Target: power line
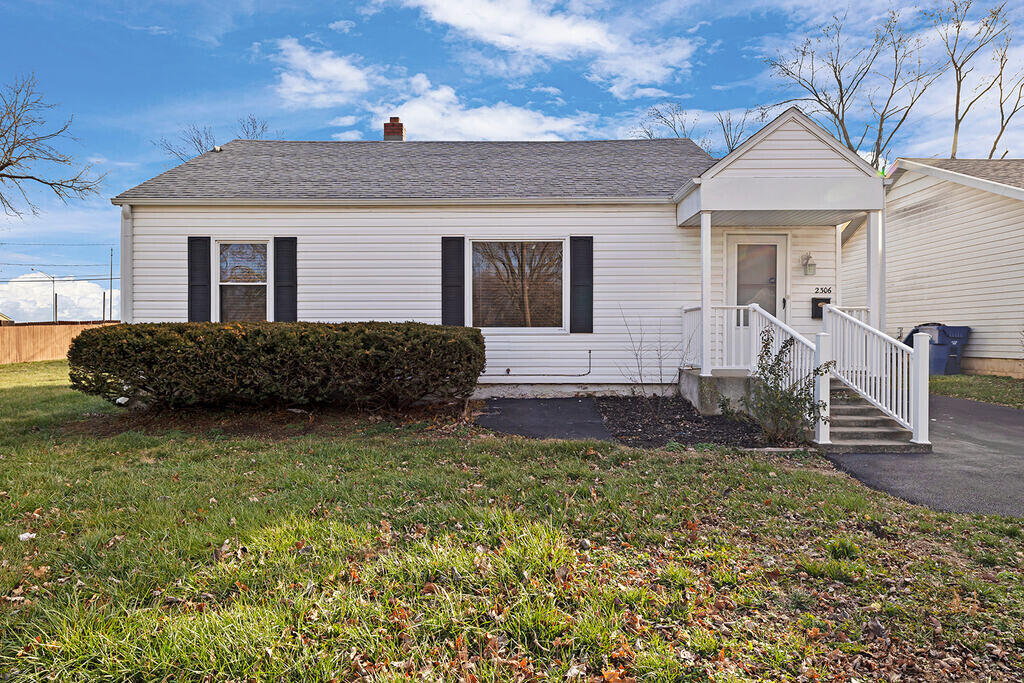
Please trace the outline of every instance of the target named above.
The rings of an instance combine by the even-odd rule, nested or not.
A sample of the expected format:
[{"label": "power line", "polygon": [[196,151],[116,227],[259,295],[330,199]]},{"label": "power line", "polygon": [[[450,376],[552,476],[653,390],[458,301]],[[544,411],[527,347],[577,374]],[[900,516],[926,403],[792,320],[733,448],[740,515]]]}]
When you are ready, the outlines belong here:
[{"label": "power line", "polygon": [[[63,283],[86,282],[96,281],[107,282],[111,280],[121,280],[117,275],[112,278],[105,276],[85,277],[66,276],[63,280],[61,276],[55,276],[56,283]],[[0,284],[9,284],[13,283],[20,284],[24,283],[27,284],[44,283],[52,281],[48,278],[30,279],[20,278],[0,280]]]},{"label": "power line", "polygon": [[120,243],[59,243],[29,242],[18,242],[0,241],[0,245],[17,246],[62,246],[66,247],[81,246],[111,246],[118,247]]},{"label": "power line", "polygon": [[82,264],[60,263],[24,263],[0,262],[0,266],[45,267],[96,267],[108,265],[105,263],[88,263]]}]

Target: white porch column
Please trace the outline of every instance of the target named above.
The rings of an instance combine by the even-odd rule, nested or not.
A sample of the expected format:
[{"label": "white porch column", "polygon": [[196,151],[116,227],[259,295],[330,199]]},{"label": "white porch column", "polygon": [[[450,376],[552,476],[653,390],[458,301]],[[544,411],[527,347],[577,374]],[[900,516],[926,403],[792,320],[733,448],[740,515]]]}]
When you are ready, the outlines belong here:
[{"label": "white porch column", "polygon": [[702,211],[700,215],[701,277],[701,376],[711,376],[711,233],[711,211]]},{"label": "white porch column", "polygon": [[868,211],[867,220],[867,257],[866,261],[867,285],[867,305],[869,309],[867,323],[874,328],[883,330],[884,322],[885,288],[885,274],[884,270],[885,240],[884,219],[882,210]]},{"label": "white porch column", "polygon": [[[815,430],[814,441],[820,445],[830,444],[830,421],[831,403],[830,399],[831,385],[831,371],[822,375],[814,375],[814,400],[821,405],[820,419],[814,425]],[[832,351],[832,341],[828,332],[819,332],[815,336],[814,368],[818,368],[833,360]]]}]

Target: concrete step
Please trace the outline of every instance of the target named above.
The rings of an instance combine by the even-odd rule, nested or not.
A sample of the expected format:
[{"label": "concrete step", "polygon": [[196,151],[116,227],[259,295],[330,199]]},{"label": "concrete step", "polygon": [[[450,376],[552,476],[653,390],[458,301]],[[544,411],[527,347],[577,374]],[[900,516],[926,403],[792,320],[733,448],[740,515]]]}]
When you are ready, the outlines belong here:
[{"label": "concrete step", "polygon": [[884,426],[847,426],[840,424],[830,424],[830,431],[832,438],[844,441],[856,441],[871,442],[885,440],[889,440],[897,442],[909,441],[912,434],[894,422]]},{"label": "concrete step", "polygon": [[831,418],[830,422],[833,427],[883,427],[895,424],[892,420],[886,416],[877,414],[877,411],[868,411],[858,414],[837,413],[833,410],[831,414]]},{"label": "concrete step", "polygon": [[932,453],[931,445],[916,444],[908,442],[880,441],[849,441],[833,439],[831,444],[818,446],[827,453],[845,453],[868,454],[882,453],[905,454],[913,454]]},{"label": "concrete step", "polygon": [[856,416],[883,415],[878,409],[865,401],[861,403],[850,402],[834,403],[831,404],[831,414],[834,416],[843,415]]}]

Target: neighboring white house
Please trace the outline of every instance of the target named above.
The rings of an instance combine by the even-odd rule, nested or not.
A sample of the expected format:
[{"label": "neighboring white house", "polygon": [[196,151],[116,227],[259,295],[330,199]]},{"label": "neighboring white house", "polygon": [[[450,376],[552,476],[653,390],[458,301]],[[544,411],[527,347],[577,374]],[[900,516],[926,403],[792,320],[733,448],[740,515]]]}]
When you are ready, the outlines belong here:
[{"label": "neighboring white house", "polygon": [[[1024,377],[1024,159],[985,160],[975,159],[898,159],[891,171],[886,200],[886,270],[885,331],[902,337],[917,324],[931,322],[970,326],[973,332],[964,353],[963,366],[966,372]],[[854,221],[845,233],[842,260],[844,303],[852,305],[865,303],[864,258],[865,231]]]},{"label": "neighboring white house", "polygon": [[[689,375],[706,378],[748,373],[757,332],[767,325],[797,340],[800,354],[815,353],[814,335],[822,330],[821,315],[843,316],[822,306],[839,303],[840,226],[864,216],[875,239],[865,279],[875,305],[854,313],[878,328],[881,294],[883,181],[873,169],[794,107],[786,111],[726,157],[717,161],[687,139],[556,142],[407,142],[397,118],[385,125],[385,142],[233,141],[120,194],[111,201],[122,206],[122,308],[125,321],[239,320],[410,320],[481,327],[487,343],[487,365],[480,393],[520,394],[589,392],[673,388]],[[910,399],[890,407],[882,396],[870,399],[911,429]],[[909,379],[887,378],[892,396],[910,396]],[[846,336],[877,333],[866,324]]]}]

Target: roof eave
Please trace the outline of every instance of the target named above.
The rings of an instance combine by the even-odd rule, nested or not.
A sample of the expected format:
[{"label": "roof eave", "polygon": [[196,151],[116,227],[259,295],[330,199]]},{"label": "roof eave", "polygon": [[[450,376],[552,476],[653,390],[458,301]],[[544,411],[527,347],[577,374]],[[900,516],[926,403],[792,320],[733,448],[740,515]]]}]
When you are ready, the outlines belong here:
[{"label": "roof eave", "polygon": [[147,197],[143,198],[124,197],[119,195],[110,199],[113,205],[143,206],[148,205],[179,206],[405,206],[507,205],[512,204],[552,205],[581,204],[605,205],[610,204],[673,204],[672,197],[666,196],[582,197],[524,197],[460,198],[341,198],[327,199],[305,198],[283,199],[227,198],[222,197],[192,198]]},{"label": "roof eave", "polygon": [[1024,188],[1017,187],[938,167],[918,162],[908,159],[901,158],[896,160],[897,170],[908,171],[914,171],[941,179],[1022,201],[1024,201]]}]

